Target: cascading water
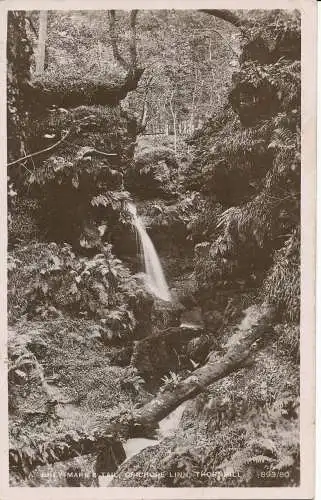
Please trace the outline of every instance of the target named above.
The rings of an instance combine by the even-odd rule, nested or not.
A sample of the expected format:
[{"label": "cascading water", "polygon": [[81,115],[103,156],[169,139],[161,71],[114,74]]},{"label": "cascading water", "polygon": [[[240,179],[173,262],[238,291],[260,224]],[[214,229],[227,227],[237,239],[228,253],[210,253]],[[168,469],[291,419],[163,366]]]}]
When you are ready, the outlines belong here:
[{"label": "cascading water", "polygon": [[[183,413],[188,402],[184,402],[174,410],[169,415],[159,422],[158,439],[135,438],[131,438],[126,441],[123,444],[126,455],[126,459],[121,465],[121,466],[143,450],[160,444],[161,440],[167,437],[172,437],[177,431],[182,418]],[[98,480],[100,487],[105,487],[112,486],[112,482],[114,477],[114,473],[103,476],[100,476]]]},{"label": "cascading water", "polygon": [[155,296],[165,301],[171,301],[171,296],[169,290],[159,258],[155,248],[148,234],[141,218],[137,215],[137,211],[135,205],[128,202],[127,207],[133,219],[133,224],[136,230],[144,262],[146,281],[146,285]]}]

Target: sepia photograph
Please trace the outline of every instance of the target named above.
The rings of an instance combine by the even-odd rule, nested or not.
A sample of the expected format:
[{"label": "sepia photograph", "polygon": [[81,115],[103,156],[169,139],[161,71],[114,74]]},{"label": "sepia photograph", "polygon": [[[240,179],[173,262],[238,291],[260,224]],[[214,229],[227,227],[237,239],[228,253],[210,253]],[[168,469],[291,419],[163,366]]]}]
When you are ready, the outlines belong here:
[{"label": "sepia photograph", "polygon": [[[8,444],[9,487],[20,488],[108,488],[109,498],[117,488],[212,489],[280,488],[291,492],[302,485],[302,428],[300,413],[302,344],[302,238],[301,89],[301,9],[107,9],[101,10],[8,10],[6,14],[7,198],[7,340]],[[313,335],[313,317],[311,327],[306,345],[308,356]],[[313,403],[304,398],[304,406],[312,411]]]}]

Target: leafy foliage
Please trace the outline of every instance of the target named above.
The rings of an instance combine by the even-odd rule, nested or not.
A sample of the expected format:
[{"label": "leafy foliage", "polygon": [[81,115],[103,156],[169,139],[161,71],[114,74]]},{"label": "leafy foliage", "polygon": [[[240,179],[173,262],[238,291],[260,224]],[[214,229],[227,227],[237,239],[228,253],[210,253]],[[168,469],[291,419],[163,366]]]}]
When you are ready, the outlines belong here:
[{"label": "leafy foliage", "polygon": [[280,309],[281,316],[286,319],[295,323],[299,321],[300,315],[300,232],[295,229],[282,248],[275,252],[274,264],[263,284],[263,292],[265,297],[273,303],[277,304]]},{"label": "leafy foliage", "polygon": [[[264,286],[266,297],[279,304],[280,309],[290,311],[292,320],[298,320],[299,300],[299,288],[298,273],[292,274],[288,291],[293,290],[292,299],[286,298],[285,283],[275,267],[274,274],[270,270],[273,260],[273,254],[281,256],[289,234],[296,231],[300,220],[300,53],[298,43],[292,51],[290,43],[294,36],[299,40],[300,23],[296,13],[287,15],[278,11],[271,11],[264,22],[250,23],[244,30],[245,38],[240,69],[233,75],[233,87],[230,95],[232,106],[237,115],[227,110],[220,116],[207,122],[190,140],[194,150],[195,158],[187,181],[188,185],[202,191],[207,200],[195,219],[194,226],[205,227],[204,238],[210,240],[207,250],[197,254],[195,271],[200,287],[205,290],[211,282],[213,286],[234,287],[245,281],[250,286],[260,286],[267,270],[275,279],[275,292],[268,293],[269,285]],[[284,52],[287,43],[292,54],[287,57]],[[276,26],[280,27],[279,35],[275,36]],[[210,204],[213,208],[210,216],[207,208]],[[299,245],[294,252],[298,255]],[[273,278],[268,282],[271,288]]]},{"label": "leafy foliage", "polygon": [[180,376],[176,373],[170,370],[169,375],[166,375],[161,379],[163,383],[160,389],[161,392],[163,392],[167,390],[169,390],[174,387],[178,384],[180,380]]},{"label": "leafy foliage", "polygon": [[79,259],[72,251],[70,246],[66,244],[62,246],[52,243],[48,245],[43,243],[35,243],[15,251],[9,275],[8,299],[9,303],[9,316],[12,321],[16,320],[22,315],[27,313],[30,318],[36,316],[43,318],[57,317],[66,312],[73,316],[94,317],[100,320],[100,337],[107,341],[133,333],[136,326],[136,320],[134,312],[144,307],[144,293],[139,284],[122,263],[112,255],[110,247],[104,247],[104,253],[96,255],[92,258],[83,257]]},{"label": "leafy foliage", "polygon": [[[126,408],[131,408],[140,396],[126,392],[122,386],[122,381],[132,376],[127,370],[116,367],[110,367],[107,361],[108,350],[100,343],[98,324],[93,320],[65,317],[38,321],[27,321],[23,318],[10,330],[9,343],[9,356],[10,366],[19,359],[22,351],[28,350],[36,360],[42,375],[42,381],[30,365],[20,366],[27,376],[18,380],[14,370],[10,370],[10,460],[14,465],[11,471],[23,476],[27,475],[34,462],[40,466],[52,463],[58,456],[64,461],[64,454],[73,452],[76,457],[84,447],[90,449],[97,435],[105,428],[106,420]],[[30,479],[35,479],[39,486],[38,477],[42,471],[38,469]]]},{"label": "leafy foliage", "polygon": [[143,199],[146,198],[160,197],[165,198],[175,196],[176,181],[178,165],[173,151],[166,148],[155,148],[151,151],[147,151],[143,153],[135,155],[135,162],[132,169],[128,169],[125,180],[126,185],[131,193]]}]

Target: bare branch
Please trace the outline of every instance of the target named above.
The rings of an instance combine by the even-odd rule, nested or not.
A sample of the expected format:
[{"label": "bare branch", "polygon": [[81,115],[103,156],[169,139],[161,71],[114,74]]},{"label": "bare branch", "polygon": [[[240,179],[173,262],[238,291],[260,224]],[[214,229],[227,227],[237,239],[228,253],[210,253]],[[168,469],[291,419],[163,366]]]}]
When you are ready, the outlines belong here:
[{"label": "bare branch", "polygon": [[17,164],[21,162],[39,155],[43,154],[43,153],[51,151],[57,147],[62,143],[70,136],[72,130],[68,130],[64,136],[57,142],[49,147],[46,148],[41,150],[27,155],[10,163],[7,164],[7,167],[9,167]]},{"label": "bare branch", "polygon": [[212,31],[218,34],[221,38],[237,57],[241,56],[240,55],[240,54],[241,53],[236,50],[234,48],[228,40],[224,37],[220,31],[213,29]]}]

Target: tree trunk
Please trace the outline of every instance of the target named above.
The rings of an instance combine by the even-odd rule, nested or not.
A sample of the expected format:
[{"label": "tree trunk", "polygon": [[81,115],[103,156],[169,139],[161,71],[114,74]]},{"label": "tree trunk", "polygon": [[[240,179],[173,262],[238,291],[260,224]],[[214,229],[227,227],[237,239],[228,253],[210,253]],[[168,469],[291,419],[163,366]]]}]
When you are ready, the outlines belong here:
[{"label": "tree trunk", "polygon": [[176,117],[176,113],[173,106],[173,102],[174,92],[176,91],[173,91],[170,98],[169,103],[171,113],[172,117],[173,126],[174,142],[174,149],[176,155],[177,149],[177,130]]},{"label": "tree trunk", "polygon": [[36,65],[36,75],[42,75],[44,71],[45,63],[46,40],[47,36],[47,29],[48,11],[40,11],[39,24],[39,34],[37,50]]},{"label": "tree trunk", "polygon": [[192,102],[190,119],[189,124],[189,132],[192,133],[194,128],[194,122],[195,106],[196,92],[198,80],[198,73],[196,69],[195,72],[195,80],[192,98]]},{"label": "tree trunk", "polygon": [[174,111],[173,116],[173,125],[174,141],[174,147],[175,155],[177,152],[177,129],[176,118],[176,114]]},{"label": "tree trunk", "polygon": [[148,111],[148,95],[147,93],[144,99],[143,106],[143,107],[140,120],[139,121],[137,125],[137,135],[143,133],[146,129],[147,125]]},{"label": "tree trunk", "polygon": [[8,18],[7,43],[7,111],[7,141],[8,161],[11,161],[24,155],[26,136],[28,129],[28,113],[31,102],[25,99],[23,88],[30,79],[30,71],[31,57],[33,52],[31,44],[28,39],[26,32],[26,20],[25,11],[8,11]]}]

